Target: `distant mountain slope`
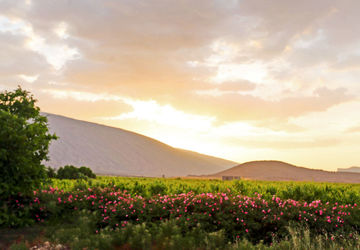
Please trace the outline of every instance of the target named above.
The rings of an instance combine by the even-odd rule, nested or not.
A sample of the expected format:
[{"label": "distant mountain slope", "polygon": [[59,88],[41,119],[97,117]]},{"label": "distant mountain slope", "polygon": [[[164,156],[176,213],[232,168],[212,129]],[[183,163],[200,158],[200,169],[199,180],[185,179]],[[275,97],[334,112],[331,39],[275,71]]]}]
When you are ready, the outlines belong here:
[{"label": "distant mountain slope", "polygon": [[338,168],[337,171],[339,172],[343,172],[356,173],[360,173],[360,167],[354,166],[347,168]]},{"label": "distant mountain slope", "polygon": [[145,136],[136,133],[121,129],[78,120],[52,114],[44,113],[48,118],[50,131],[55,132],[59,139],[51,143],[50,148],[50,161],[44,164],[57,168],[69,164],[80,166],[82,165],[91,167],[95,173],[113,175],[136,176],[160,176],[164,174],[167,176],[185,176],[191,174],[207,174],[223,170],[237,164],[234,162],[193,152],[175,148]]},{"label": "distant mountain slope", "polygon": [[352,173],[346,173],[332,172],[320,170],[310,169],[302,167],[298,167],[284,162],[278,161],[253,161],[251,162],[247,162],[231,168],[227,170],[211,175],[215,177],[228,176],[239,176],[246,179],[267,180],[274,180],[281,181],[285,180],[294,181],[305,181],[328,182],[337,182],[356,183],[360,183],[360,174]]}]

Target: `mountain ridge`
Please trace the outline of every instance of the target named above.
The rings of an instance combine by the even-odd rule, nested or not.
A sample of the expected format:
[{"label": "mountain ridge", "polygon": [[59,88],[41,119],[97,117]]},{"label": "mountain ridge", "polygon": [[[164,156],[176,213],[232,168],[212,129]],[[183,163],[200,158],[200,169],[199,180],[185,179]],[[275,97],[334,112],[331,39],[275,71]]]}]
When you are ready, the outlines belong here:
[{"label": "mountain ridge", "polygon": [[360,167],[356,166],[350,166],[352,167],[344,168],[338,168],[337,171],[340,172],[345,172],[356,173],[360,173]]},{"label": "mountain ridge", "polygon": [[50,145],[49,152],[50,160],[44,163],[56,168],[69,164],[78,166],[83,165],[90,167],[98,174],[132,176],[185,176],[191,174],[207,174],[222,170],[235,165],[238,163],[223,159],[183,149],[174,148],[162,142],[147,136],[131,131],[123,129],[76,119],[49,113],[43,113],[48,119],[50,133],[56,133],[59,137],[58,141],[53,141]]},{"label": "mountain ridge", "polygon": [[360,173],[340,172],[334,172],[297,166],[282,161],[270,160],[265,160],[261,161],[256,161],[246,162],[223,171],[218,172],[208,176],[211,177],[234,176],[238,176],[245,179],[247,179],[277,181],[303,181],[326,182],[360,183]]}]

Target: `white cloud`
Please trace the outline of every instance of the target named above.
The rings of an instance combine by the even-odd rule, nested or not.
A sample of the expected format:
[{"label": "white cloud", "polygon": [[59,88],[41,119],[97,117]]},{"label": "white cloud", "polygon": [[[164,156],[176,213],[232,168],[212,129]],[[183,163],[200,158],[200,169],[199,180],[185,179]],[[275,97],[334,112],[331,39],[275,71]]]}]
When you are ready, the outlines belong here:
[{"label": "white cloud", "polygon": [[54,32],[59,38],[66,39],[70,36],[67,33],[67,29],[68,27],[66,23],[64,22],[60,22],[58,26],[54,29]]},{"label": "white cloud", "polygon": [[[54,70],[59,70],[63,68],[67,61],[76,59],[80,58],[80,54],[77,48],[72,48],[60,41],[57,43],[48,43],[46,38],[42,37],[35,32],[31,24],[23,20],[18,18],[14,18],[10,19],[8,17],[0,15],[0,32],[6,33],[8,32],[14,35],[20,35],[25,37],[25,48],[29,49],[36,52],[45,57],[48,63],[53,66]],[[57,27],[56,31],[59,37],[62,39],[67,37],[66,30],[66,24],[60,23],[59,27]]]},{"label": "white cloud", "polygon": [[124,99],[125,98],[105,93],[96,93],[78,91],[66,90],[44,89],[46,90],[42,90],[43,93],[50,94],[53,98],[62,99],[74,99],[78,101],[94,102],[103,101],[123,101]]},{"label": "white cloud", "polygon": [[36,34],[31,31],[27,39],[26,46],[30,49],[44,56],[49,64],[52,65],[55,70],[59,70],[65,65],[67,61],[76,59],[80,58],[80,54],[76,48],[71,48],[64,44],[50,44],[46,43],[46,39],[36,35]]},{"label": "white cloud", "polygon": [[267,71],[266,66],[258,62],[253,63],[241,63],[243,64],[229,63],[221,64],[217,65],[217,72],[215,76],[211,77],[211,81],[219,83],[223,82],[241,80],[247,80],[253,82],[259,83],[263,82],[267,75]]},{"label": "white cloud", "polygon": [[238,93],[238,91],[226,90],[220,90],[217,88],[211,88],[213,89],[201,90],[195,90],[194,93],[198,95],[210,96],[217,97],[222,96],[227,94],[231,94]]},{"label": "white cloud", "polygon": [[39,75],[32,75],[20,74],[19,77],[24,80],[30,83],[32,83],[38,79]]},{"label": "white cloud", "polygon": [[14,35],[19,35],[19,34],[23,35],[26,34],[26,30],[28,29],[27,24],[23,21],[21,19],[15,18],[10,19],[5,16],[0,15],[0,32],[4,33],[8,32]]},{"label": "white cloud", "polygon": [[303,35],[296,39],[293,45],[294,48],[307,49],[312,47],[317,46],[320,44],[324,44],[325,40],[326,40],[326,36],[323,30],[322,29],[318,29],[315,34],[312,33]]},{"label": "white cloud", "polygon": [[213,53],[205,60],[204,65],[208,67],[216,67],[216,74],[209,79],[211,82],[220,83],[230,81],[242,80],[246,80],[257,83],[263,81],[267,75],[267,69],[265,65],[260,62],[236,63],[234,61],[236,58],[243,55],[241,44],[237,43],[230,43],[223,40],[216,40],[211,46]]}]

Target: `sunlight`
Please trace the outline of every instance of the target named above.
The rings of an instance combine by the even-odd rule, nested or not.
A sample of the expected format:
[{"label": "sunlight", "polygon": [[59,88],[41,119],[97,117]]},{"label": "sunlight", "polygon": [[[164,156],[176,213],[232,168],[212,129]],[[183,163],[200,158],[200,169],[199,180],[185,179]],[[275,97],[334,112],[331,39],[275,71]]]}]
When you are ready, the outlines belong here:
[{"label": "sunlight", "polygon": [[215,117],[211,117],[192,114],[186,113],[182,111],[178,110],[174,108],[170,105],[159,105],[156,101],[152,100],[148,101],[136,100],[125,98],[124,102],[129,105],[133,108],[132,112],[122,114],[118,116],[104,118],[104,119],[115,120],[136,119],[151,122],[157,123],[174,127],[190,129],[202,131],[207,130],[211,128],[212,124],[216,119]]}]

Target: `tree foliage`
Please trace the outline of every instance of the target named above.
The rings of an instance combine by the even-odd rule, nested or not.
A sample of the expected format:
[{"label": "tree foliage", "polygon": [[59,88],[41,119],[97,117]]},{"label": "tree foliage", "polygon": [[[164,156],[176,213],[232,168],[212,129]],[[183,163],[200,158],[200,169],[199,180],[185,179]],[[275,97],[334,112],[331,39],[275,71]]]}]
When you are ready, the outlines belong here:
[{"label": "tree foliage", "polygon": [[66,165],[66,166],[59,168],[57,172],[56,178],[61,179],[81,179],[92,178],[96,178],[96,176],[92,171],[91,169],[83,166],[79,168],[76,167],[71,165]]},{"label": "tree foliage", "polygon": [[48,149],[50,141],[57,138],[55,134],[51,134],[48,129],[47,118],[40,114],[40,109],[35,105],[37,101],[28,91],[24,90],[19,86],[16,90],[0,92],[0,199],[6,198],[21,193],[26,193],[39,186],[42,180],[47,177],[44,165],[42,165],[42,161],[48,159]]},{"label": "tree foliage", "polygon": [[56,170],[54,168],[48,167],[47,167],[46,171],[47,173],[47,177],[50,178],[55,178],[57,177]]}]

